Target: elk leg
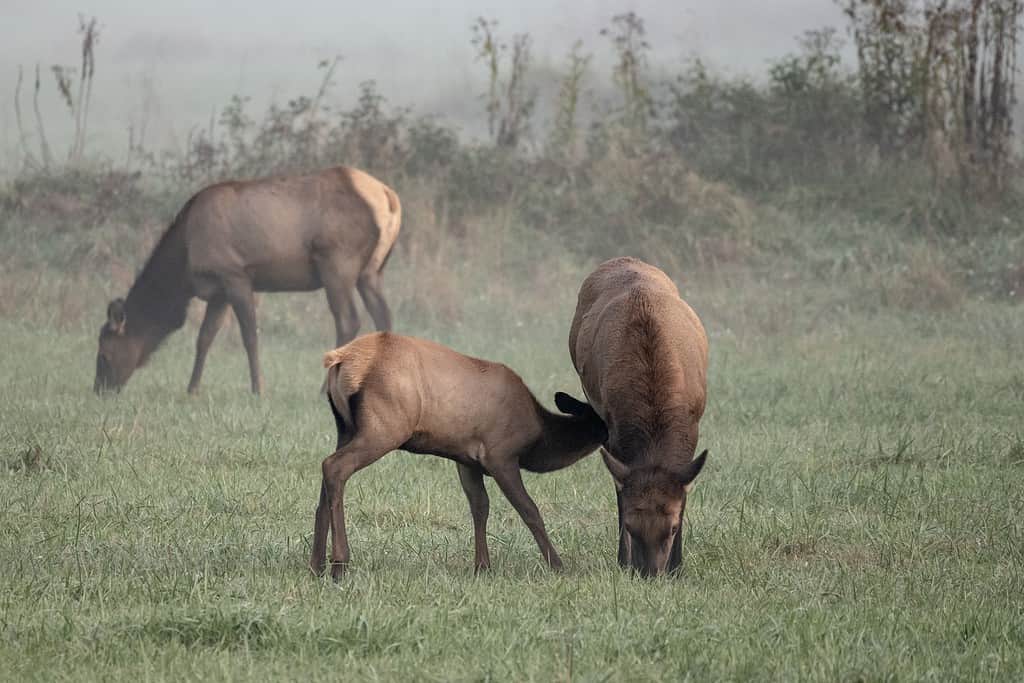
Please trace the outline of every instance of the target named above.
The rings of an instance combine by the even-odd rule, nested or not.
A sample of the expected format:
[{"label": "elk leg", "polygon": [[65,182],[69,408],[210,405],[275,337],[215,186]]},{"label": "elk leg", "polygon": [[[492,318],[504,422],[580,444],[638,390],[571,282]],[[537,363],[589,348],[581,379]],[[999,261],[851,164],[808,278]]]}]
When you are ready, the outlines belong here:
[{"label": "elk leg", "polygon": [[620,491],[616,489],[616,495],[618,515],[618,562],[621,568],[626,568],[631,566],[631,557],[632,553],[631,540],[627,531],[624,526],[622,510],[622,495]]},{"label": "elk leg", "polygon": [[309,566],[314,575],[321,577],[326,569],[326,543],[330,520],[329,503],[327,493],[326,482],[322,480],[319,499],[314,518],[314,526]]},{"label": "elk leg", "polygon": [[482,470],[477,466],[464,465],[460,463],[458,469],[460,482],[469,502],[474,528],[475,564],[475,572],[490,568],[490,560],[486,537],[486,529],[489,512],[489,498],[484,484]]},{"label": "elk leg", "polygon": [[359,314],[353,296],[353,289],[340,289],[334,290],[328,290],[328,300],[335,322],[337,347],[343,346],[356,337],[360,328]]},{"label": "elk leg", "polygon": [[223,294],[218,294],[211,298],[207,303],[203,320],[197,337],[195,362],[188,388],[188,393],[193,394],[197,393],[207,354],[225,319],[227,311],[227,301]]},{"label": "elk leg", "polygon": [[684,532],[683,521],[683,514],[681,510],[678,522],[678,530],[674,539],[666,570],[669,574],[675,571],[682,565],[682,537]]},{"label": "elk leg", "polygon": [[258,336],[255,312],[255,298],[251,283],[241,278],[236,278],[226,285],[227,299],[230,303],[238,321],[249,364],[252,392],[257,395],[261,394],[263,382],[258,355]]},{"label": "elk leg", "polygon": [[362,273],[359,277],[357,283],[358,290],[363,301],[374,322],[376,329],[380,331],[390,331],[392,327],[391,312],[381,291],[381,282],[380,273],[376,271]]},{"label": "elk leg", "polygon": [[334,318],[336,331],[336,344],[340,347],[355,338],[358,333],[360,326],[359,314],[354,301],[354,294],[356,275],[338,263],[337,259],[323,257],[316,260],[317,269],[327,297],[329,307]]},{"label": "elk leg", "polygon": [[[347,568],[350,560],[350,552],[345,525],[343,500],[344,488],[348,480],[354,473],[379,459],[405,441],[404,439],[396,443],[373,440],[358,435],[355,439],[336,451],[325,459],[322,464],[323,486],[321,505],[325,503],[329,511],[330,530],[332,537],[331,555],[332,579],[339,580]],[[314,534],[320,533],[319,537],[314,537],[312,546],[314,552],[325,545],[326,525],[321,523],[322,507],[318,505]],[[315,572],[321,556],[311,556],[310,566]]]},{"label": "elk leg", "polygon": [[516,510],[533,535],[544,558],[553,569],[561,570],[563,565],[561,560],[547,535],[543,520],[536,505],[526,490],[523,484],[520,471],[517,465],[490,472],[506,497]]},{"label": "elk leg", "polygon": [[643,544],[637,543],[633,543],[631,538],[629,545],[631,552],[631,567],[633,571],[637,572],[642,576],[646,577],[651,575],[648,565],[646,555],[646,550]]},{"label": "elk leg", "polygon": [[[358,333],[360,326],[359,314],[354,301],[355,275],[347,272],[344,267],[340,267],[331,259],[325,257],[316,259],[317,268],[335,324],[336,338],[336,346],[340,347],[352,340]],[[327,389],[326,377],[321,387],[321,393],[325,393]]]}]

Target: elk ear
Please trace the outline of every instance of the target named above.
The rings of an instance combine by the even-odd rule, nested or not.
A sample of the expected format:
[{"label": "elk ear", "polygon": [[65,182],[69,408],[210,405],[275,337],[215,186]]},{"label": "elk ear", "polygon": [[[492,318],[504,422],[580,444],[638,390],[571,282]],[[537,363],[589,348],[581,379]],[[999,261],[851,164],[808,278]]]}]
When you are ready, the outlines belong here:
[{"label": "elk ear", "polygon": [[119,298],[109,302],[107,313],[108,317],[108,324],[111,330],[117,334],[123,334],[125,328],[126,320],[125,303],[123,299]]},{"label": "elk ear", "polygon": [[594,412],[590,405],[580,401],[568,394],[563,392],[556,392],[554,396],[555,403],[558,409],[564,414],[576,416],[587,416]]},{"label": "elk ear", "polygon": [[705,448],[687,467],[684,471],[681,478],[681,482],[688,492],[692,489],[693,482],[704,466],[708,452]]},{"label": "elk ear", "polygon": [[616,458],[605,448],[601,446],[600,451],[605,464],[614,479],[617,489],[621,490],[623,483],[628,476],[629,470],[627,466]]}]

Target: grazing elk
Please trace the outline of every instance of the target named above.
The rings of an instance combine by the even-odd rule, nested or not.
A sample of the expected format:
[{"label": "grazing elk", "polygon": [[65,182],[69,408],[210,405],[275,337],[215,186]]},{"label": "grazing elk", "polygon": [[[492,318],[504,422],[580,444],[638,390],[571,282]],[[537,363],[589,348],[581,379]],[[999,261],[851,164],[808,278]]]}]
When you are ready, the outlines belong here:
[{"label": "grazing elk", "polygon": [[460,482],[468,499],[474,527],[475,566],[478,571],[491,566],[485,533],[490,504],[482,475],[491,475],[532,533],[546,562],[556,570],[563,565],[548,537],[539,511],[524,487],[520,471],[549,472],[568,467],[596,449],[607,437],[604,425],[592,408],[563,393],[555,394],[557,408],[567,415],[552,414],[541,406],[519,376],[505,365],[468,357],[431,341],[385,333],[377,333],[361,337],[325,355],[327,394],[335,419],[338,435],[336,451],[323,461],[320,497],[315,516],[310,567],[317,576],[326,570],[325,556],[328,528],[332,534],[331,561],[333,578],[338,579],[348,566],[350,555],[344,518],[343,495],[346,483],[353,474],[395,449],[443,457],[457,462]]},{"label": "grazing elk", "polygon": [[616,484],[619,524],[619,563],[649,576],[676,569],[681,564],[681,528],[687,493],[706,460],[707,450],[694,458],[698,437],[698,425],[705,408],[708,347],[705,331],[695,312],[680,298],[677,288],[662,271],[637,259],[624,257],[606,261],[587,277],[581,288],[569,338],[570,353],[587,398],[607,427],[609,438],[601,454]]},{"label": "grazing elk", "polygon": [[391,315],[380,288],[380,274],[399,233],[401,217],[400,201],[393,190],[369,175],[353,168],[337,167],[310,174],[224,182],[207,187],[189,199],[159,241],[125,299],[116,299],[108,305],[108,320],[100,331],[94,390],[120,389],[167,337],[184,324],[188,302],[195,296],[208,302],[196,343],[196,354],[188,391],[196,393],[208,351],[230,307],[236,315],[248,358],[252,391],[258,395],[263,387],[258,355],[254,292],[312,291],[323,287],[334,319],[338,346],[357,336],[359,317],[352,295],[357,288],[378,330],[391,329]]}]

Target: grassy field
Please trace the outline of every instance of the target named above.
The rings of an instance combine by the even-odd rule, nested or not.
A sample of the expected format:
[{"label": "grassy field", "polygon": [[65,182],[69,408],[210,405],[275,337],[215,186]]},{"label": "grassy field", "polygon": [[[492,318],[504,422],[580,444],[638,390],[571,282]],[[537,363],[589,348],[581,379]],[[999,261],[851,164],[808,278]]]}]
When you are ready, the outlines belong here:
[{"label": "grassy field", "polygon": [[[355,476],[346,492],[354,568],[339,585],[312,578],[305,567],[321,462],[334,444],[333,421],[319,394],[320,356],[331,338],[322,296],[266,296],[260,305],[267,397],[250,398],[244,359],[234,328],[217,341],[199,398],[185,396],[195,325],[174,336],[118,397],[102,401],[91,394],[95,339],[107,292],[93,281],[49,293],[50,309],[29,297],[0,317],[0,680],[184,679],[427,680],[1019,680],[1024,677],[1024,409],[1024,307],[970,300],[940,312],[836,304],[828,284],[784,289],[782,283],[709,277],[686,282],[684,292],[708,323],[712,348],[709,402],[701,436],[711,458],[689,505],[682,577],[648,582],[620,572],[614,560],[614,497],[610,478],[596,456],[557,474],[525,476],[568,570],[559,576],[547,571],[528,532],[491,482],[493,571],[474,578],[469,512],[451,462],[396,453]],[[413,268],[400,258],[387,273],[401,328],[516,367],[547,405],[558,388],[580,394],[564,342],[583,266],[555,274],[543,305],[509,308],[485,286],[469,294],[456,322],[413,314]],[[60,314],[78,296],[95,308],[95,317]],[[310,324],[297,325],[295,311],[313,312]]]}]

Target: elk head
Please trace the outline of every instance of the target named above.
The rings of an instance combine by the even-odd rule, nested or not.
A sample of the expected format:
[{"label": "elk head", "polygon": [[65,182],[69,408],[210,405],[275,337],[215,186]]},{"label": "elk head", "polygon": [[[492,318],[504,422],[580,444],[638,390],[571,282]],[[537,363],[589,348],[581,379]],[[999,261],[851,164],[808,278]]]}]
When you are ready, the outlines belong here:
[{"label": "elk head", "polygon": [[627,466],[602,447],[602,457],[620,492],[622,504],[621,513],[622,528],[619,532],[626,534],[630,549],[630,566],[645,576],[658,576],[667,570],[673,544],[680,531],[687,494],[705,462],[707,454],[706,450],[679,471],[656,465]]},{"label": "elk head", "polygon": [[138,340],[127,334],[127,318],[124,300],[119,298],[109,302],[107,313],[108,319],[101,329],[99,336],[94,391],[98,393],[109,391],[120,391],[138,365],[141,354],[141,346]]}]

